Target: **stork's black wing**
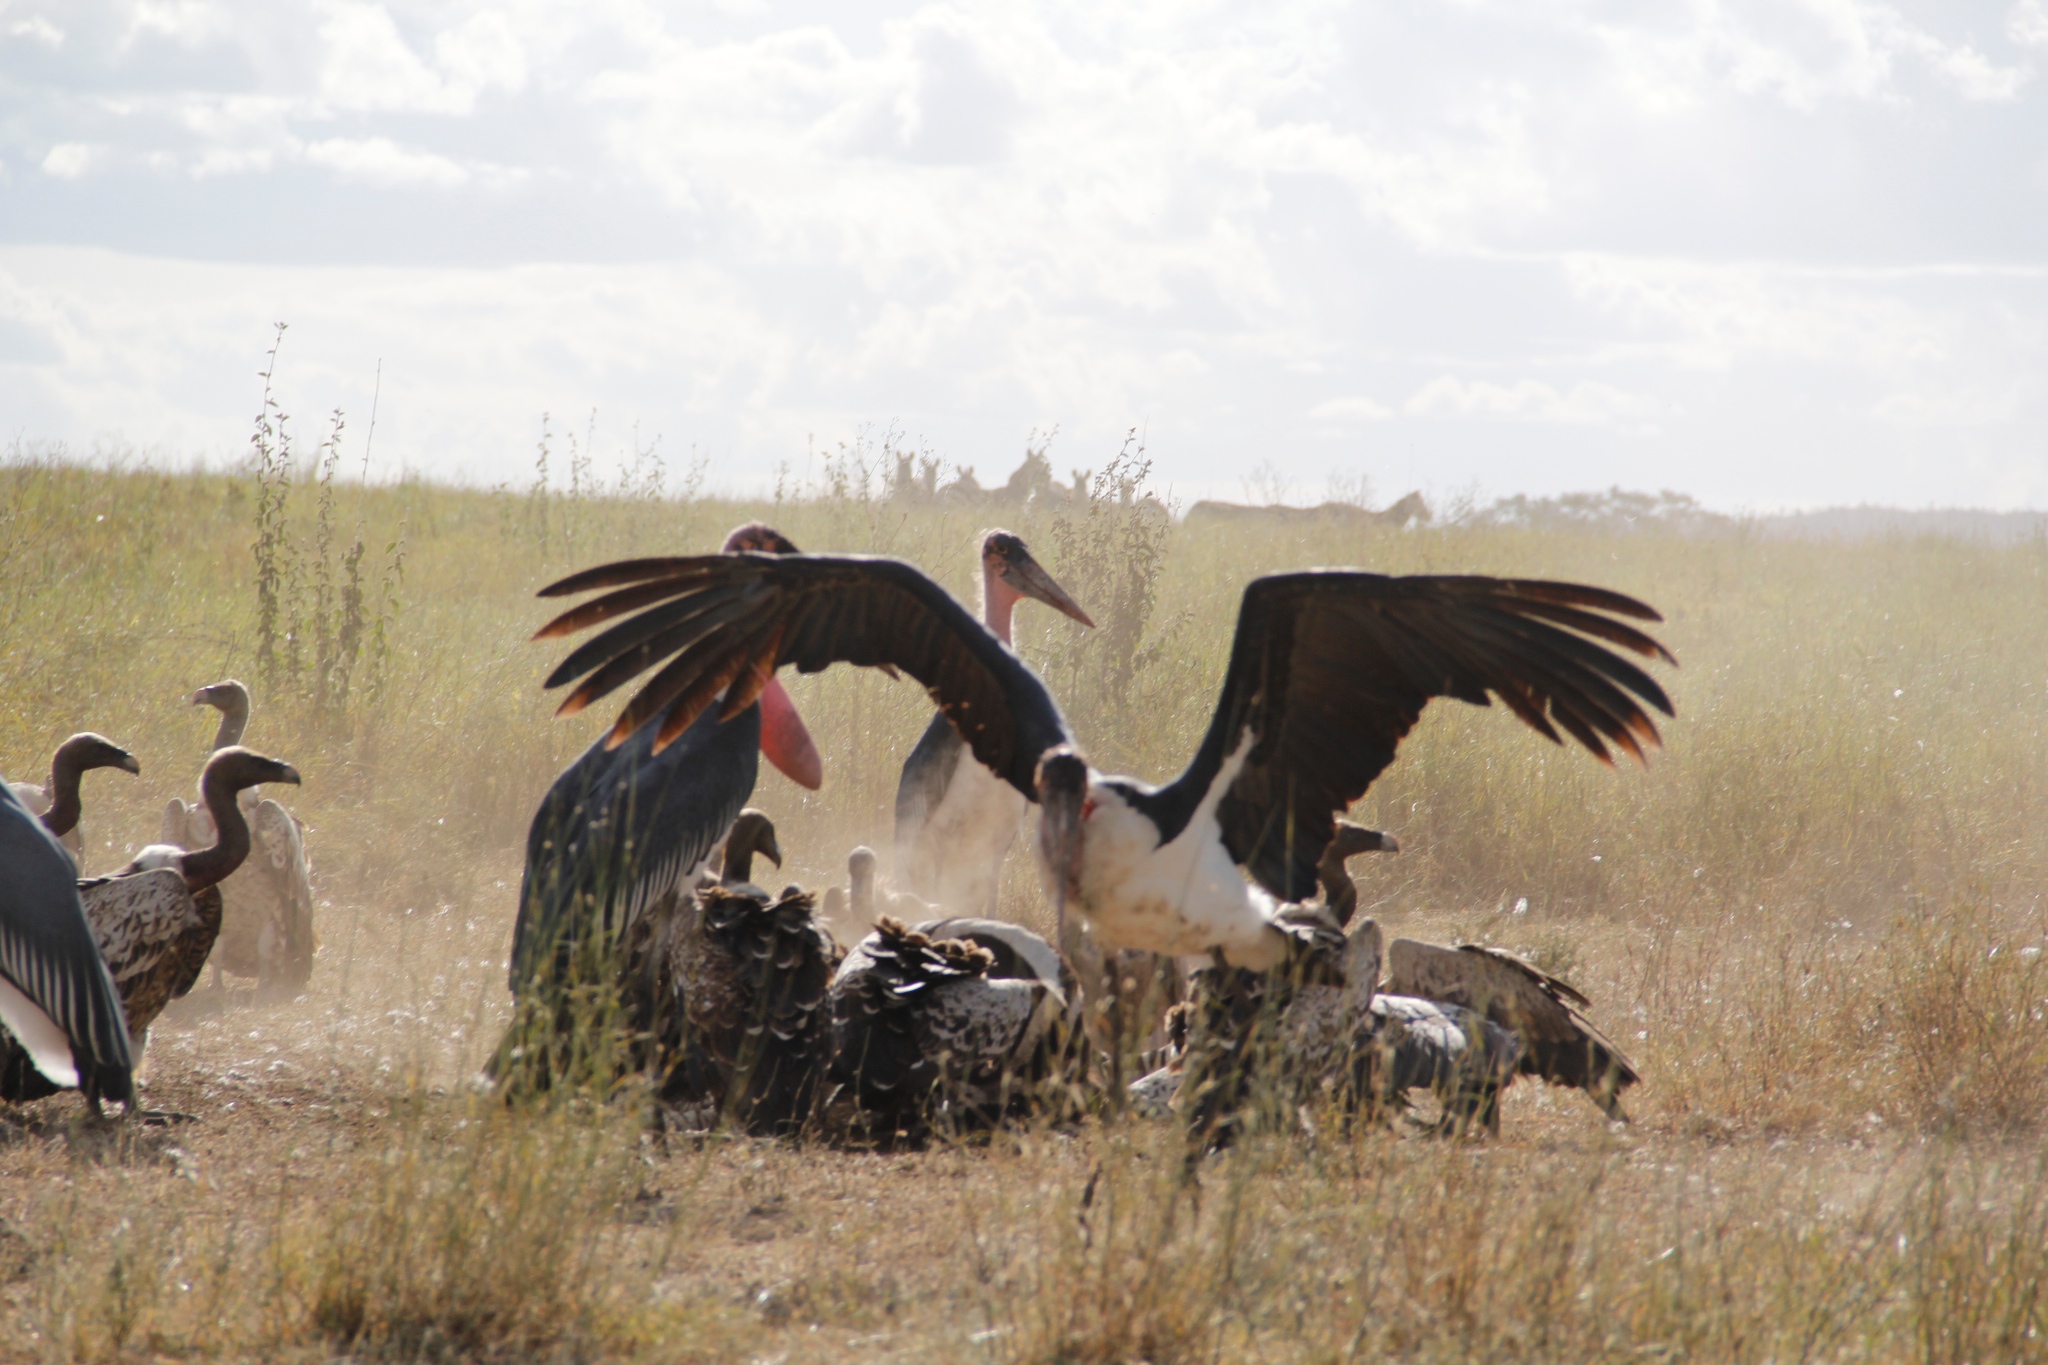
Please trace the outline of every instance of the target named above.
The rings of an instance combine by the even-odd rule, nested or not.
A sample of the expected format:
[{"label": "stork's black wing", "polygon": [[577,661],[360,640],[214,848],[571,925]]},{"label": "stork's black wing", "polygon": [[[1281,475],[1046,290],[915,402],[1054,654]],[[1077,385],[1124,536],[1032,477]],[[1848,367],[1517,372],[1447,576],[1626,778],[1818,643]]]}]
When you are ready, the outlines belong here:
[{"label": "stork's black wing", "polygon": [[[119,995],[84,916],[71,857],[15,796],[0,782],[0,975],[68,1037],[80,1087],[93,1094],[127,1102],[133,1098],[130,1036]],[[20,1065],[5,1066],[8,1076],[26,1073]],[[0,1051],[13,1054],[12,1039]]]},{"label": "stork's black wing", "polygon": [[681,733],[724,692],[720,715],[732,716],[753,702],[777,667],[788,664],[810,674],[837,663],[897,668],[920,681],[984,764],[1034,800],[1036,764],[1042,753],[1070,737],[1053,697],[1029,668],[940,586],[908,563],[879,557],[732,553],[684,558],[630,561],[581,572],[542,590],[542,597],[611,588],[545,625],[534,638],[553,639],[626,616],[574,650],[546,681],[549,688],[581,680],[558,710],[572,715],[657,664],[665,663],[627,704],[608,740],[614,746],[660,715],[657,749]]},{"label": "stork's black wing", "polygon": [[1350,570],[1315,570],[1259,578],[1246,587],[1221,698],[1205,740],[1190,766],[1175,782],[1141,799],[1169,840],[1184,828],[1247,733],[1255,740],[1247,759],[1216,808],[1227,849],[1269,892],[1288,901],[1306,898],[1316,887],[1316,864],[1332,834],[1334,817],[1365,793],[1432,697],[1445,696],[1484,706],[1496,695],[1530,726],[1557,743],[1567,734],[1607,763],[1610,744],[1640,761],[1660,740],[1646,705],[1671,715],[1671,701],[1643,670],[1597,641],[1675,664],[1659,642],[1616,617],[1660,621],[1653,608],[1615,592],[1570,583],[1463,576],[1392,577]]}]

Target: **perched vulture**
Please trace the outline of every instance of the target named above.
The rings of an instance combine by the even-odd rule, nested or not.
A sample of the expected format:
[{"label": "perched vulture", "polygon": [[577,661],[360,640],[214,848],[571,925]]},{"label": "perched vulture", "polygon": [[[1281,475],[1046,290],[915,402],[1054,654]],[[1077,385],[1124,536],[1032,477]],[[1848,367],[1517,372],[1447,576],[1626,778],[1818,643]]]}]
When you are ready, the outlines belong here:
[{"label": "perched vulture", "polygon": [[[282,805],[249,789],[238,802],[250,830],[250,854],[241,867],[219,884],[222,903],[221,927],[211,959],[216,988],[222,971],[257,980],[262,986],[296,991],[310,978],[316,947],[313,894],[302,826]],[[215,707],[222,715],[214,740],[215,752],[239,745],[250,715],[250,698],[244,683],[230,679],[199,689],[188,698],[191,704]],[[203,848],[216,839],[216,824],[203,798],[192,804],[173,797],[165,809],[160,832],[161,842],[185,849]]]},{"label": "perched vulture", "polygon": [[166,1004],[190,991],[214,946],[225,915],[219,885],[249,858],[252,840],[239,794],[263,783],[301,784],[300,773],[290,765],[236,745],[215,752],[204,769],[199,789],[218,835],[211,846],[194,851],[163,844],[147,846],[116,875],[79,883],[87,918],[120,991],[137,1056],[142,1053],[149,1025]]}]

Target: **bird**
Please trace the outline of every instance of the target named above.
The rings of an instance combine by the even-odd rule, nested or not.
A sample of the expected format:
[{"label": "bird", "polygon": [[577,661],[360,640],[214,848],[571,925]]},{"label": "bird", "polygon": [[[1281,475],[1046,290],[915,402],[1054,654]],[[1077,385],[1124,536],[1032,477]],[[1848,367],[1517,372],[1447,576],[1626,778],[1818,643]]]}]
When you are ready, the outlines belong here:
[{"label": "bird", "polygon": [[[531,821],[508,977],[515,996],[569,982],[572,958],[588,948],[609,973],[619,939],[649,906],[666,898],[688,895],[753,793],[761,753],[793,780],[815,791],[823,778],[816,748],[783,689],[771,681],[751,690],[743,704],[701,720],[675,743],[656,746],[653,733],[603,735],[553,782]],[[795,554],[796,547],[770,527],[750,522],[727,535],[726,554]]]},{"label": "bird", "polygon": [[1037,846],[1062,929],[1071,903],[1107,946],[1186,956],[1218,948],[1232,965],[1268,970],[1314,943],[1279,917],[1280,906],[1310,896],[1335,817],[1366,792],[1432,697],[1447,696],[1482,706],[1495,697],[1546,739],[1573,739],[1605,763],[1615,748],[1641,763],[1661,740],[1647,707],[1671,716],[1671,700],[1648,673],[1604,644],[1675,665],[1668,649],[1624,619],[1662,620],[1646,603],[1603,588],[1561,582],[1450,575],[1390,576],[1350,569],[1314,569],[1255,578],[1244,590],[1220,697],[1201,745],[1181,776],[1162,787],[1092,769],[1044,682],[935,582],[903,561],[863,556],[739,554],[621,562],[578,572],[541,590],[545,598],[602,590],[541,627],[535,638],[546,641],[612,622],[570,654],[545,680],[550,689],[575,683],[556,713],[573,716],[649,668],[663,665],[624,707],[611,732],[616,743],[648,731],[657,751],[704,717],[737,715],[785,663],[813,673],[839,662],[898,669],[922,683],[981,763],[1041,808]]},{"label": "bird", "polygon": [[1641,1081],[1634,1064],[1583,1014],[1592,1004],[1579,990],[1506,949],[1472,944],[1450,948],[1397,938],[1387,946],[1385,992],[1466,1008],[1514,1036],[1517,1041],[1516,1071],[1556,1085],[1582,1089],[1611,1121],[1627,1122],[1620,1093]]},{"label": "bird", "polygon": [[0,786],[0,900],[0,1020],[9,1036],[0,1041],[0,1096],[23,1099],[30,1088],[44,1095],[62,1088],[79,1088],[96,1116],[104,1099],[133,1106],[133,1051],[119,993],[86,919],[77,884],[76,864],[7,783]]},{"label": "bird", "polygon": [[[628,1056],[638,1068],[665,1075],[683,1040],[682,1012],[674,1007],[677,996],[670,970],[670,953],[676,937],[696,922],[699,911],[695,896],[678,894],[660,897],[629,925],[622,940],[623,1004],[631,1035]],[[766,902],[775,899],[752,881],[754,857],[766,857],[779,868],[783,858],[772,819],[764,812],[750,807],[742,810],[715,854],[719,866],[715,872],[707,865],[697,878],[695,892],[717,887]]]},{"label": "bird", "polygon": [[772,898],[754,887],[711,886],[698,890],[664,947],[662,979],[670,995],[665,1007],[677,1024],[673,1054],[665,1059],[658,1095],[665,1105],[696,1116],[695,1127],[709,1127],[719,1120],[759,1136],[798,1132],[810,1118],[830,1044],[828,993],[841,955],[831,935],[817,922],[815,897],[793,887]]},{"label": "bird", "polygon": [[1394,836],[1341,819],[1334,822],[1333,836],[1318,862],[1318,883],[1323,893],[1325,907],[1340,928],[1348,927],[1356,912],[1358,898],[1357,889],[1347,873],[1346,864],[1350,857],[1369,852],[1399,853],[1400,847]]},{"label": "bird", "polygon": [[[1025,797],[978,761],[944,711],[935,714],[901,769],[895,804],[896,877],[899,883],[926,901],[964,913],[987,915],[996,909],[1001,868],[1029,807]],[[986,531],[979,542],[984,624],[997,639],[1009,646],[1013,611],[1020,600],[1037,599],[1091,629],[1094,621],[1034,558],[1022,539],[1010,531]]]},{"label": "bird", "polygon": [[1063,986],[1057,956],[1050,944],[1018,926],[983,920],[939,920],[918,928],[885,914],[839,965],[830,987],[831,1047],[824,1118],[828,1132],[842,1139],[890,1145],[921,1140],[936,1127],[981,1128],[1029,1108],[1047,1082],[1060,1080],[1076,1055],[1070,985]]},{"label": "bird", "polygon": [[139,763],[130,753],[97,733],[82,732],[65,739],[53,756],[49,778],[40,786],[24,782],[7,783],[16,798],[56,836],[76,864],[82,860],[80,781],[83,772],[99,768],[115,768],[139,776]]},{"label": "bird", "polygon": [[[237,800],[251,831],[251,852],[241,867],[221,883],[222,921],[211,961],[214,987],[219,989],[223,971],[256,980],[263,989],[296,991],[309,981],[317,948],[310,865],[301,824],[278,800],[262,798],[250,787]],[[189,704],[212,706],[222,714],[213,743],[214,753],[240,744],[248,723],[251,699],[245,684],[229,678],[196,690],[188,699]],[[186,849],[203,848],[217,839],[217,826],[203,799],[191,804],[175,797],[167,804],[160,829],[160,841]]]},{"label": "bird", "polygon": [[137,1055],[142,1054],[149,1025],[166,1004],[190,991],[214,947],[226,914],[220,887],[251,855],[253,839],[241,794],[266,782],[301,785],[301,774],[290,764],[235,744],[214,752],[201,774],[200,793],[217,834],[211,846],[191,851],[171,844],[148,845],[117,873],[78,884],[88,920],[121,993]]},{"label": "bird", "polygon": [[850,853],[848,859],[849,882],[845,887],[834,886],[827,889],[823,898],[823,912],[828,920],[871,926],[883,915],[924,918],[938,908],[911,894],[881,887],[879,883],[879,857],[872,848],[859,844]]},{"label": "bird", "polygon": [[763,811],[748,806],[739,813],[718,849],[719,869],[714,875],[708,865],[699,876],[698,888],[716,885],[732,890],[767,896],[753,881],[753,861],[756,856],[765,857],[779,869],[782,864],[782,854],[772,819]]}]

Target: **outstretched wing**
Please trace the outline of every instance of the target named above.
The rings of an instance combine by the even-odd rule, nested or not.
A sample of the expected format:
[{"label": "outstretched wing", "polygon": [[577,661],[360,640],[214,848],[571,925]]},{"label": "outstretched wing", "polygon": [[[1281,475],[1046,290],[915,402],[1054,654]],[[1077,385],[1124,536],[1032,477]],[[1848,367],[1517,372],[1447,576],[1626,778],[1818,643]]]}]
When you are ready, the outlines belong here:
[{"label": "outstretched wing", "polygon": [[1658,641],[1616,617],[1661,621],[1654,609],[1621,594],[1577,584],[1464,576],[1393,577],[1350,570],[1313,570],[1260,578],[1246,587],[1220,703],[1197,757],[1174,783],[1141,798],[1168,840],[1183,829],[1248,735],[1254,742],[1216,810],[1226,847],[1265,889],[1284,900],[1304,899],[1316,888],[1316,864],[1333,832],[1334,817],[1365,793],[1432,698],[1443,696],[1485,706],[1496,695],[1527,724],[1556,743],[1568,735],[1606,763],[1611,745],[1641,762],[1660,737],[1646,706],[1672,715],[1671,703],[1654,679],[1600,641],[1651,659],[1676,662]]},{"label": "outstretched wing", "polygon": [[117,990],[91,934],[80,902],[74,862],[11,791],[0,791],[0,893],[0,975],[13,995],[0,990],[0,1015],[17,1015],[24,1026],[23,1043],[32,1049],[38,1069],[64,1070],[59,1059],[48,1056],[53,1037],[41,1022],[54,1025],[69,1041],[75,1076],[67,1080],[125,1101],[132,1098],[132,1058],[126,1022]]},{"label": "outstretched wing", "polygon": [[775,555],[749,552],[619,563],[579,573],[543,589],[542,597],[611,589],[548,622],[534,638],[554,639],[625,616],[571,653],[546,681],[549,688],[576,682],[557,714],[573,715],[658,663],[664,665],[630,700],[610,734],[614,746],[659,716],[658,749],[679,735],[723,694],[720,716],[732,717],[754,702],[778,666],[789,664],[808,674],[838,663],[901,669],[921,682],[982,763],[1034,800],[1036,762],[1045,751],[1068,739],[1067,727],[1047,689],[1024,663],[933,580],[903,561],[863,556]]}]

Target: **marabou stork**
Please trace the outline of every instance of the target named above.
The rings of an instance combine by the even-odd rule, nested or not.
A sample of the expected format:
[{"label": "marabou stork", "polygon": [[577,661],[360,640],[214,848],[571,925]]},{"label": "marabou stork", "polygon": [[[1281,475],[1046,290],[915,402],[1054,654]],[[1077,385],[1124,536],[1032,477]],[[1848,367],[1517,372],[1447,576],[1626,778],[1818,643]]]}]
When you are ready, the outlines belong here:
[{"label": "marabou stork", "polygon": [[1353,570],[1311,570],[1259,578],[1246,587],[1219,702],[1202,744],[1182,776],[1161,787],[1092,770],[1042,680],[935,582],[902,561],[852,556],[737,554],[616,563],[575,574],[542,590],[546,597],[608,588],[540,628],[538,640],[614,623],[574,650],[546,680],[550,687],[577,682],[557,711],[571,716],[659,662],[667,661],[622,710],[608,743],[649,735],[656,752],[707,716],[730,719],[748,708],[784,663],[812,673],[838,662],[897,668],[921,682],[982,763],[1042,809],[1038,845],[1061,918],[1072,901],[1106,944],[1181,956],[1219,948],[1229,963],[1261,970],[1279,965],[1304,938],[1278,917],[1279,907],[1309,895],[1336,816],[1366,791],[1433,696],[1486,705],[1495,696],[1532,728],[1557,743],[1568,735],[1606,763],[1610,744],[1641,762],[1660,737],[1645,705],[1672,714],[1664,690],[1640,668],[1599,642],[1676,663],[1660,643],[1619,618],[1661,620],[1650,606],[1606,589],[1558,582],[1436,575],[1393,577]]},{"label": "marabou stork", "polygon": [[[978,761],[944,711],[936,713],[902,768],[895,804],[896,882],[927,902],[962,914],[990,914],[996,907],[1001,867],[1027,810],[1027,798]],[[1005,529],[986,532],[981,543],[983,623],[1005,646],[1011,644],[1013,611],[1020,600],[1035,599],[1092,628],[1092,619],[1033,557],[1022,539]]]},{"label": "marabou stork", "polygon": [[7,1030],[0,1087],[11,1095],[25,1090],[32,1075],[42,1095],[67,1086],[80,1089],[96,1113],[103,1098],[133,1105],[133,1053],[119,994],[87,922],[79,894],[76,865],[54,837],[5,783],[0,788],[0,945],[0,1018]]},{"label": "marabou stork", "polygon": [[81,815],[80,782],[83,772],[99,768],[117,768],[131,774],[139,774],[139,763],[132,755],[97,733],[84,732],[70,736],[60,745],[53,756],[49,779],[39,787],[25,782],[7,783],[12,792],[32,814],[37,815],[77,863],[82,862],[82,840],[78,827]]},{"label": "marabou stork", "polygon": [[[263,798],[251,787],[237,799],[251,832],[251,854],[235,873],[220,883],[222,922],[211,960],[214,986],[220,988],[222,970],[257,980],[263,988],[297,990],[310,978],[317,946],[310,869],[300,822],[276,799]],[[222,715],[213,742],[214,753],[241,743],[250,715],[249,689],[238,680],[229,679],[198,689],[187,699],[190,705],[214,707]],[[161,841],[183,848],[201,848],[216,840],[217,828],[203,798],[191,804],[174,797],[166,806],[160,829]]]},{"label": "marabou stork", "polygon": [[[766,678],[737,704],[700,718],[701,707],[665,738],[681,742],[655,744],[655,726],[633,736],[615,731],[599,739],[550,786],[531,823],[509,974],[515,996],[542,984],[564,985],[570,959],[588,940],[603,958],[649,907],[667,898],[688,898],[754,789],[761,753],[798,784],[816,790],[823,776],[817,751],[783,688]],[[727,536],[724,554],[795,555],[796,547],[771,528],[753,522]]]}]

